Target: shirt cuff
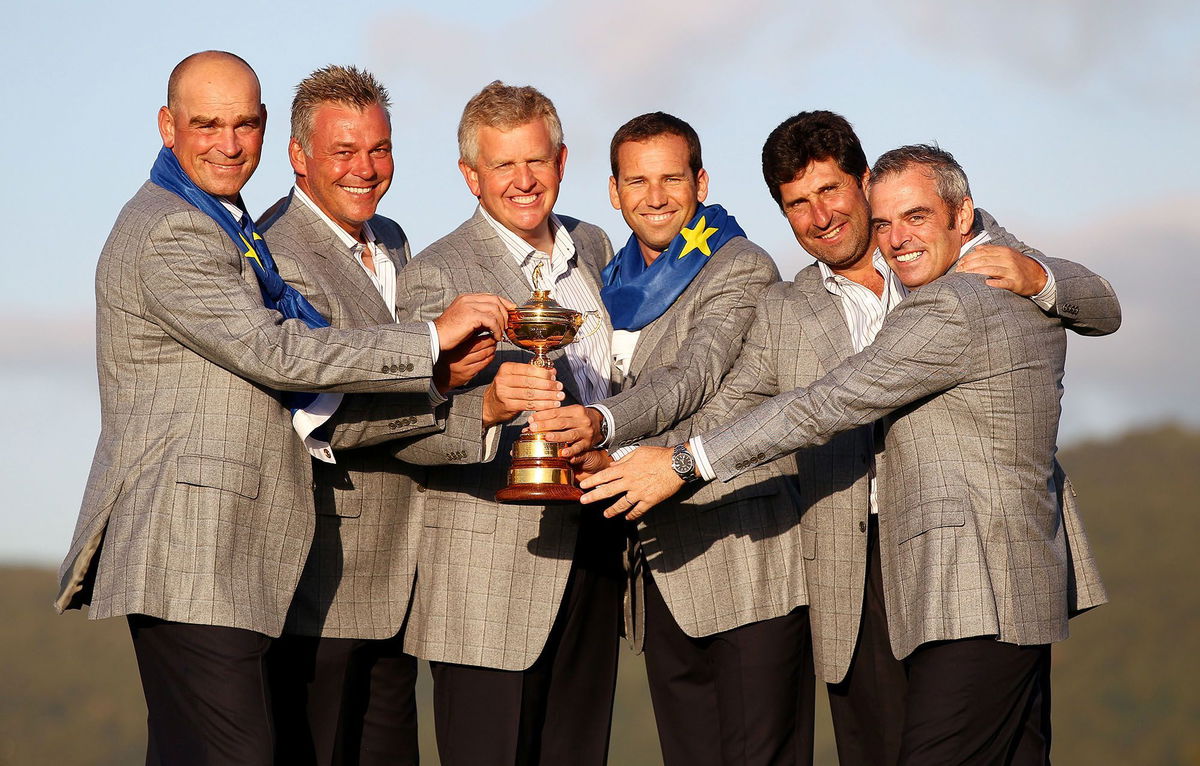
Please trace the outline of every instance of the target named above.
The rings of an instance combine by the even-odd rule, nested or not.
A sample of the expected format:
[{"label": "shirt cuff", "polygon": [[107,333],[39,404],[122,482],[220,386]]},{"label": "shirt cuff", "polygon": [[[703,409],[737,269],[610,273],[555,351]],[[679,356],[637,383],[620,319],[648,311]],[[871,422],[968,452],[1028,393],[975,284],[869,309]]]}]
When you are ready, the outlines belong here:
[{"label": "shirt cuff", "polygon": [[1053,272],[1039,259],[1029,256],[1039,263],[1045,272],[1046,276],[1046,283],[1040,292],[1030,298],[1038,306],[1045,311],[1052,311],[1056,302],[1057,296],[1056,282]]},{"label": "shirt cuff", "polygon": [[598,449],[607,447],[611,443],[613,434],[615,433],[615,423],[611,411],[605,405],[598,403],[594,403],[586,406],[599,412],[605,420],[607,427],[607,437],[602,441],[597,443],[594,448]]},{"label": "shirt cuff", "polygon": [[609,452],[613,461],[619,460],[637,449],[638,445],[628,445]]},{"label": "shirt cuff", "polygon": [[702,437],[696,436],[690,439],[688,443],[691,453],[696,464],[697,469],[703,479],[707,481],[711,481],[715,479],[716,475],[710,463],[705,451],[703,444]]},{"label": "shirt cuff", "polygon": [[331,418],[342,402],[343,393],[327,393],[318,395],[308,407],[296,410],[292,418],[293,426],[312,457],[327,463],[337,463],[332,450],[328,442],[314,437],[311,434]]},{"label": "shirt cuff", "polygon": [[440,352],[440,339],[434,322],[430,320],[427,323],[430,333],[431,355],[431,364],[437,364]]},{"label": "shirt cuff", "polygon": [[491,461],[495,458],[498,451],[503,424],[499,424],[487,428],[484,432],[483,437],[483,454],[481,462],[486,463]]}]

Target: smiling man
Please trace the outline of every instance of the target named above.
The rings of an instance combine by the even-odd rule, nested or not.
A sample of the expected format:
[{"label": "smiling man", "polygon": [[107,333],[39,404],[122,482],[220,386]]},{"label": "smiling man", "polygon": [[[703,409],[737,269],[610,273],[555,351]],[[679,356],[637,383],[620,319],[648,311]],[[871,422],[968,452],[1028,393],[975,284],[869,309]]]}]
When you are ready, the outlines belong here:
[{"label": "smiling man", "polygon": [[[415,577],[422,469],[394,460],[394,447],[382,444],[342,452],[331,463],[319,443],[312,448],[316,516],[315,537],[281,638],[269,655],[278,730],[277,760],[282,763],[417,763],[415,695],[416,659],[402,652],[402,629]],[[395,321],[396,274],[409,260],[409,243],[400,226],[375,212],[391,182],[394,170],[388,93],[372,75],[353,67],[326,66],[299,83],[292,105],[289,157],[297,179],[292,191],[263,216],[261,227],[271,243],[280,274],[310,300],[335,327],[367,327]],[[443,394],[467,381],[490,360],[496,341],[490,337],[441,354],[434,369],[435,388],[415,395],[352,397],[343,409],[340,395],[323,395],[300,415],[314,427],[330,415],[339,433],[388,421],[387,439],[430,431],[425,424],[438,421]],[[428,451],[441,437],[432,437],[409,449]],[[355,410],[372,407],[377,416],[364,420]]]},{"label": "smiling man", "polygon": [[[816,609],[840,611],[862,599],[859,645],[824,647],[825,635],[815,633],[819,664],[870,676],[897,671],[874,646],[882,637],[897,660],[901,678],[876,692],[888,707],[873,714],[883,731],[856,730],[867,746],[850,747],[852,763],[1045,763],[1049,755],[1049,643],[1066,638],[1068,616],[1105,600],[1064,479],[1054,460],[1065,347],[1063,321],[1088,334],[1111,332],[1119,325],[1119,306],[1107,283],[1077,265],[1055,261],[1057,301],[1070,321],[1048,314],[1031,301],[988,285],[985,276],[952,270],[989,235],[977,227],[965,175],[947,153],[928,147],[905,147],[882,156],[871,174],[871,221],[881,253],[911,293],[888,315],[872,344],[840,364],[831,354],[820,379],[798,354],[809,332],[828,345],[838,324],[827,308],[818,326],[796,325],[791,317],[808,300],[786,283],[765,297],[747,342],[747,361],[731,372],[730,397],[763,402],[676,448],[695,456],[699,474],[727,480],[748,469],[794,451],[818,499],[848,480],[879,514],[853,525],[855,493],[805,511],[805,558],[829,561],[810,582],[814,630],[828,628]],[[606,484],[584,502],[625,491],[638,511],[697,476],[671,469],[670,453],[648,447],[583,484]],[[871,529],[866,595],[858,591],[862,568],[839,567],[823,545],[849,553]],[[878,487],[867,483],[871,444],[843,438],[872,422],[883,446],[878,455]],[[841,752],[846,721],[865,722],[861,692],[852,675],[836,693],[851,696],[838,735]],[[825,474],[804,468],[813,457],[825,462]],[[862,758],[868,748],[878,749],[875,761]],[[649,470],[631,472],[635,460]]]},{"label": "smiling man", "polygon": [[554,369],[532,368],[527,351],[502,346],[493,365],[451,399],[445,432],[475,442],[452,463],[491,461],[467,471],[461,465],[429,467],[415,594],[404,645],[410,652],[431,661],[439,757],[444,764],[604,763],[608,744],[620,622],[622,529],[575,505],[499,504],[492,498],[507,483],[508,452],[525,424],[524,410],[557,406],[561,401],[589,403],[610,394],[609,324],[599,294],[601,269],[611,257],[611,245],[599,228],[553,212],[568,155],[554,104],[535,88],[509,86],[496,81],[468,100],[459,125],[460,171],[478,206],[470,219],[421,253],[398,277],[398,314],[419,320],[436,314],[460,291],[489,291],[523,304],[530,296],[535,268],[541,265],[541,284],[564,307],[597,313],[602,329],[553,354]]},{"label": "smiling man", "polygon": [[[264,241],[244,208],[239,192],[259,162],[266,118],[257,77],[247,63],[231,53],[208,51],[187,57],[172,72],[158,122],[162,145],[146,182],[121,211],[97,266],[97,357],[100,382],[101,432],[71,548],[60,570],[59,610],[90,604],[90,617],[127,616],[149,713],[148,764],[272,764],[275,758],[265,655],[282,627],[315,536],[311,458],[281,403],[282,391],[428,393],[433,370],[433,349],[448,350],[482,331],[500,333],[506,305],[493,295],[465,302],[430,326],[423,322],[390,323],[367,330],[330,330],[311,305],[280,279]],[[378,432],[438,427],[431,416],[410,424],[378,423]],[[351,446],[363,429],[348,429],[342,440]]]},{"label": "smiling man", "polygon": [[[627,635],[643,648],[664,763],[682,765],[811,762],[812,680],[802,568],[791,564],[781,552],[799,547],[798,512],[784,462],[748,473],[728,485],[708,485],[663,507],[630,530],[630,590],[627,599]],[[686,389],[698,396],[715,388],[737,358],[759,294],[779,278],[771,256],[747,239],[738,222],[719,205],[706,204],[709,183],[696,130],[677,117],[656,111],[633,118],[617,130],[610,143],[610,199],[633,233],[605,270],[602,296],[614,324],[613,354],[627,408],[653,410],[662,390]],[[557,429],[580,414],[567,407],[536,412],[530,419],[538,429]],[[686,438],[692,425],[687,417],[660,425]],[[593,452],[587,466],[594,471],[607,459]],[[590,415],[599,422],[602,405]]]}]

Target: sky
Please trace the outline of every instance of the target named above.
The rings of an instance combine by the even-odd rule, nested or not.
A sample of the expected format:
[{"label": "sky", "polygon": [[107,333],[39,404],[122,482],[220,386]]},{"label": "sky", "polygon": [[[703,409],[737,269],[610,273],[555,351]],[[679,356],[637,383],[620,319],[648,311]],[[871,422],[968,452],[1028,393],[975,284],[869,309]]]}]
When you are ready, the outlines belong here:
[{"label": "sky", "polygon": [[154,123],[170,69],[185,55],[203,49],[227,49],[245,57],[259,73],[269,114],[263,162],[243,194],[255,214],[285,194],[292,180],[286,158],[288,112],[293,86],[311,71],[327,64],[354,64],[373,71],[392,92],[396,177],[379,211],[401,222],[417,251],[469,217],[474,204],[456,168],[455,128],[465,101],[492,79],[536,86],[556,102],[570,153],[557,210],[602,225],[619,248],[629,234],[607,201],[608,141],[617,127],[636,114],[662,109],[688,120],[700,133],[711,181],[709,201],[725,205],[752,239],[772,253],[786,279],[808,263],[761,180],[760,147],[773,126],[799,111],[830,108],[853,122],[870,160],[899,144],[935,142],[955,154],[968,173],[976,202],[1027,243],[1053,256],[1075,259],[1110,279],[1123,302],[1124,326],[1114,337],[1071,339],[1059,443],[1106,437],[1170,419],[1200,425],[1196,323],[1179,321],[1200,276],[1200,163],[1196,150],[1200,119],[1200,3],[1179,1],[1016,0],[994,5],[930,0],[817,4],[787,0],[696,1],[612,0],[602,3],[527,3],[291,2],[285,15],[264,3],[84,3],[49,1],[8,6],[0,39],[0,96],[8,106],[0,131],[9,181],[0,185],[0,202],[9,243],[0,256],[0,394],[7,405],[0,474],[7,500],[0,512],[0,561],[56,564],[67,548],[100,426],[94,356],[93,267],[118,210],[145,179],[160,142]]}]

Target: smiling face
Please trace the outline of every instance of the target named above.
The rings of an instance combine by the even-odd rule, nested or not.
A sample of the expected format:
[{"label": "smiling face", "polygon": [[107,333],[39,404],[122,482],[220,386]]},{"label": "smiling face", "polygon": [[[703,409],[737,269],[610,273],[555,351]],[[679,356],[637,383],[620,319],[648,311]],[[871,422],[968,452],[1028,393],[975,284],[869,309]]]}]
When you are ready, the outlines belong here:
[{"label": "smiling face", "polygon": [[363,223],[374,215],[380,200],[388,189],[394,171],[389,118],[383,107],[376,104],[361,110],[333,102],[322,104],[313,113],[309,152],[294,137],[289,144],[289,157],[300,188],[337,225],[361,240]]},{"label": "smiling face", "polygon": [[929,283],[946,273],[958,259],[962,245],[968,241],[973,220],[973,204],[968,196],[957,210],[951,210],[939,194],[933,172],[922,165],[913,165],[908,168],[876,180],[870,188],[871,222],[876,242],[892,270],[908,288],[915,288]]},{"label": "smiling face", "polygon": [[865,192],[867,173],[860,179],[844,172],[833,159],[813,161],[791,181],[780,185],[780,204],[797,240],[809,254],[835,269],[846,269],[866,256],[870,248],[869,222],[870,212]]},{"label": "smiling face", "polygon": [[664,134],[645,141],[628,141],[618,146],[617,161],[619,177],[610,177],[610,200],[614,208],[619,209],[638,240],[644,258],[648,265],[664,250],[695,214],[699,204],[707,197],[708,175],[703,169],[694,175],[689,166],[689,152],[687,141],[680,135]]},{"label": "smiling face", "polygon": [[258,80],[253,71],[237,60],[224,57],[211,57],[195,63],[179,78],[173,104],[160,108],[158,125],[164,146],[171,149],[186,174],[202,191],[224,198],[234,199],[256,169],[260,158],[267,112],[262,105]]},{"label": "smiling face", "polygon": [[498,222],[536,248],[545,251],[551,242],[548,221],[558,195],[567,153],[565,145],[555,149],[544,119],[538,118],[508,130],[484,126],[477,129],[478,149],[473,167],[460,159],[459,166],[468,186],[486,211]]}]

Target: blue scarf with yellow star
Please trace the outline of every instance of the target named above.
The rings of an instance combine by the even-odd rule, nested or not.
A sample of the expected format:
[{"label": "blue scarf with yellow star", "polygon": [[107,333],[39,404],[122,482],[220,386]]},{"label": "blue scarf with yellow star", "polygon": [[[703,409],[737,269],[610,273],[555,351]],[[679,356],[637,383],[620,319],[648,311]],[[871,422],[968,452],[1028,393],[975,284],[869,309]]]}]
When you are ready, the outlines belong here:
[{"label": "blue scarf with yellow star", "polygon": [[[171,150],[163,146],[150,172],[150,181],[182,198],[213,219],[232,240],[235,246],[250,264],[257,278],[265,306],[282,314],[285,318],[302,320],[309,328],[330,327],[328,320],[295,289],[281,278],[264,239],[259,235],[249,214],[244,215],[240,223],[229,210],[214,196],[200,189],[185,173]],[[317,395],[310,393],[289,393],[285,395],[285,403],[294,412],[311,404]]]},{"label": "blue scarf with yellow star", "polygon": [[646,266],[636,236],[632,235],[626,244],[602,271],[603,286],[600,292],[614,329],[638,331],[662,315],[684,291],[714,253],[730,240],[746,233],[721,205],[700,206],[693,218],[650,265]]}]

